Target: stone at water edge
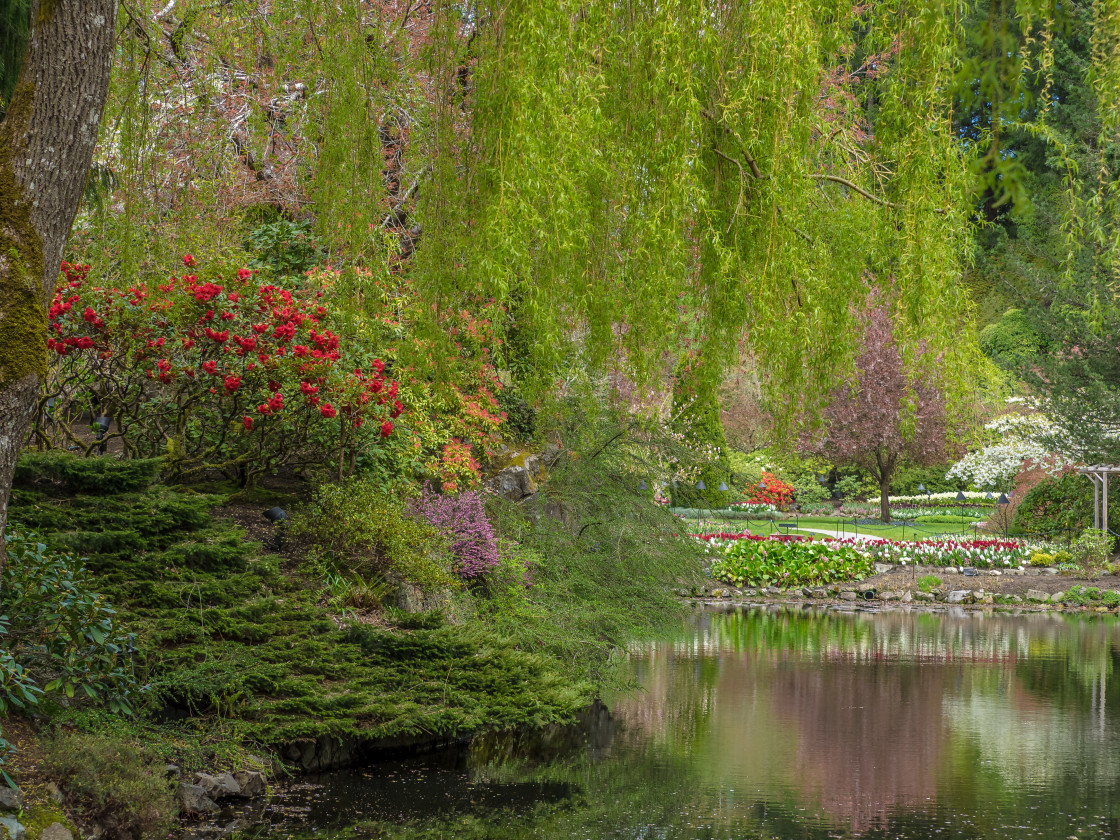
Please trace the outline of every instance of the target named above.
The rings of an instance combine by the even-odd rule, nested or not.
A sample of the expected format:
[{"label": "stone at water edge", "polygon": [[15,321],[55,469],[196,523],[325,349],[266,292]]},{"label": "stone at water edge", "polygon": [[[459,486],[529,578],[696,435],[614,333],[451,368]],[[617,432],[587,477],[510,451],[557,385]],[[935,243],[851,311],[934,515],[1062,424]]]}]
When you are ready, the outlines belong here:
[{"label": "stone at water edge", "polygon": [[853,601],[857,600],[857,596],[855,592],[848,590],[840,593],[841,600],[849,601]]},{"label": "stone at water edge", "polygon": [[1057,591],[1059,592],[1052,593],[1049,600],[1053,603],[1061,603],[1066,593],[1061,591]]},{"label": "stone at water edge", "polygon": [[264,794],[266,789],[266,780],[264,775],[257,771],[236,771],[233,775],[241,790],[241,797],[254,797]]},{"label": "stone at water edge", "polygon": [[1023,598],[1017,595],[1012,595],[1009,600],[1011,603],[1018,604],[1023,603]]},{"label": "stone at water edge", "polygon": [[888,601],[899,600],[901,596],[897,593],[892,591],[884,591],[879,594],[879,598],[884,601]]},{"label": "stone at water edge", "polygon": [[195,783],[201,787],[209,797],[215,800],[233,797],[239,797],[241,793],[240,787],[234,777],[229,773],[223,773],[216,775],[197,773],[194,779]]},{"label": "stone at water edge", "polygon": [[1027,601],[1040,602],[1049,602],[1050,598],[1049,594],[1043,591],[1035,589],[1028,589],[1025,595]]},{"label": "stone at water edge", "polygon": [[20,809],[22,805],[22,793],[18,790],[5,786],[0,786],[0,810],[8,810],[15,811]]},{"label": "stone at water edge", "polygon": [[206,791],[199,785],[181,783],[176,791],[176,795],[183,811],[189,815],[197,815],[209,813],[219,810],[219,806],[206,795]]},{"label": "stone at water edge", "polygon": [[39,840],[74,840],[73,833],[61,823],[55,822],[45,828],[39,835]]},{"label": "stone at water edge", "polygon": [[971,597],[971,590],[954,590],[949,592],[947,602],[951,604],[956,603],[964,603]]},{"label": "stone at water edge", "polygon": [[18,822],[14,817],[0,817],[0,837],[4,840],[25,840],[26,835],[26,831],[23,825]]},{"label": "stone at water edge", "polygon": [[900,600],[903,603],[910,603],[912,600],[912,594],[910,591],[906,591],[902,596]]}]

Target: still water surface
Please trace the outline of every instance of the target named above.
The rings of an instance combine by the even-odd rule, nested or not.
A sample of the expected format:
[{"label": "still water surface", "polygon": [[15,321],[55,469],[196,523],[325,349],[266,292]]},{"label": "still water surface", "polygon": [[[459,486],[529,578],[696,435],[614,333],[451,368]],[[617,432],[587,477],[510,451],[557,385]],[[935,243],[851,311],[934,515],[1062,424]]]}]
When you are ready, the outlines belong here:
[{"label": "still water surface", "polygon": [[593,713],[583,729],[483,740],[453,753],[320,777],[277,795],[254,837],[502,838],[545,837],[711,840],[715,838],[1070,838],[1120,838],[1120,681],[1120,624],[1113,617],[850,612],[780,608],[698,612],[676,638],[635,649],[629,665],[636,687]]}]

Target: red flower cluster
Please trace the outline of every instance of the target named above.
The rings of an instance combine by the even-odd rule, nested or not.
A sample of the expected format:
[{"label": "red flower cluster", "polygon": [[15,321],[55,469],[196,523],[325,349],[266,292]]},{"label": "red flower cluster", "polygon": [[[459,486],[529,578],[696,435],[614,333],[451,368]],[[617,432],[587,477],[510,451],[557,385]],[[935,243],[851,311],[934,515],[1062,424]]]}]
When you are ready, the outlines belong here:
[{"label": "red flower cluster", "polygon": [[[141,283],[127,289],[101,288],[88,282],[89,266],[63,263],[61,282],[48,311],[50,349],[73,366],[85,365],[90,376],[106,375],[107,368],[92,364],[98,359],[113,367],[114,384],[140,397],[131,404],[166,413],[190,409],[193,420],[201,421],[224,445],[236,449],[237,439],[254,437],[260,445],[281,439],[267,431],[277,423],[309,435],[310,424],[343,416],[353,430],[370,420],[372,437],[388,437],[405,406],[398,398],[398,384],[384,375],[386,365],[376,358],[366,372],[344,368],[341,338],[324,323],[330,313],[320,299],[322,292],[303,295],[272,285],[258,285],[253,272],[242,268],[228,284],[216,277],[201,281],[194,273],[172,278],[152,289]],[[218,431],[233,425],[244,434],[231,436]],[[344,445],[357,446],[357,437],[343,434]],[[184,266],[196,265],[190,254],[183,256]],[[127,384],[138,373],[144,384]]]},{"label": "red flower cluster", "polygon": [[753,504],[766,504],[780,510],[786,509],[793,503],[795,491],[794,487],[778,478],[770,472],[762,472],[762,480],[759,485],[746,487],[744,491],[748,496],[749,502]]}]

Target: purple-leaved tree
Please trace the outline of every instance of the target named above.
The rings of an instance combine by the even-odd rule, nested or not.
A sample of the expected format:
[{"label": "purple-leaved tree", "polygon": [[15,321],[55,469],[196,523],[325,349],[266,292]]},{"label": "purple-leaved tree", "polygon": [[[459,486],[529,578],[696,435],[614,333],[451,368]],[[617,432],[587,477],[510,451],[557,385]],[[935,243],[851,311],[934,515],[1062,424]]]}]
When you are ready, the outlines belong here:
[{"label": "purple-leaved tree", "polygon": [[823,414],[823,429],[803,436],[800,446],[803,450],[820,455],[841,466],[859,466],[871,472],[879,485],[881,518],[884,523],[890,521],[888,498],[892,476],[901,457],[926,466],[947,459],[953,448],[947,439],[948,423],[942,394],[927,372],[929,360],[923,346],[917,349],[912,370],[916,375],[909,375],[894,335],[889,302],[878,291],[871,291],[859,318],[863,333],[855,365],[855,376],[833,390]]}]

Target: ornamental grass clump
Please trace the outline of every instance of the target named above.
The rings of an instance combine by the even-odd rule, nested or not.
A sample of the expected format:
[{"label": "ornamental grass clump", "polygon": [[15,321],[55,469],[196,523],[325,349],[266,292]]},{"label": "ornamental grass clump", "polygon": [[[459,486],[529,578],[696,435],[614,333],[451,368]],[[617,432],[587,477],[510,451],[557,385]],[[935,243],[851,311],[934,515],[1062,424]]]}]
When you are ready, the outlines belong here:
[{"label": "ornamental grass clump", "polygon": [[475,578],[497,567],[500,561],[494,532],[483,508],[481,492],[477,490],[466,491],[454,496],[438,494],[426,487],[422,492],[421,496],[411,502],[410,511],[413,516],[421,518],[444,534],[448,541],[450,553],[455,559],[455,572],[466,581]]}]

